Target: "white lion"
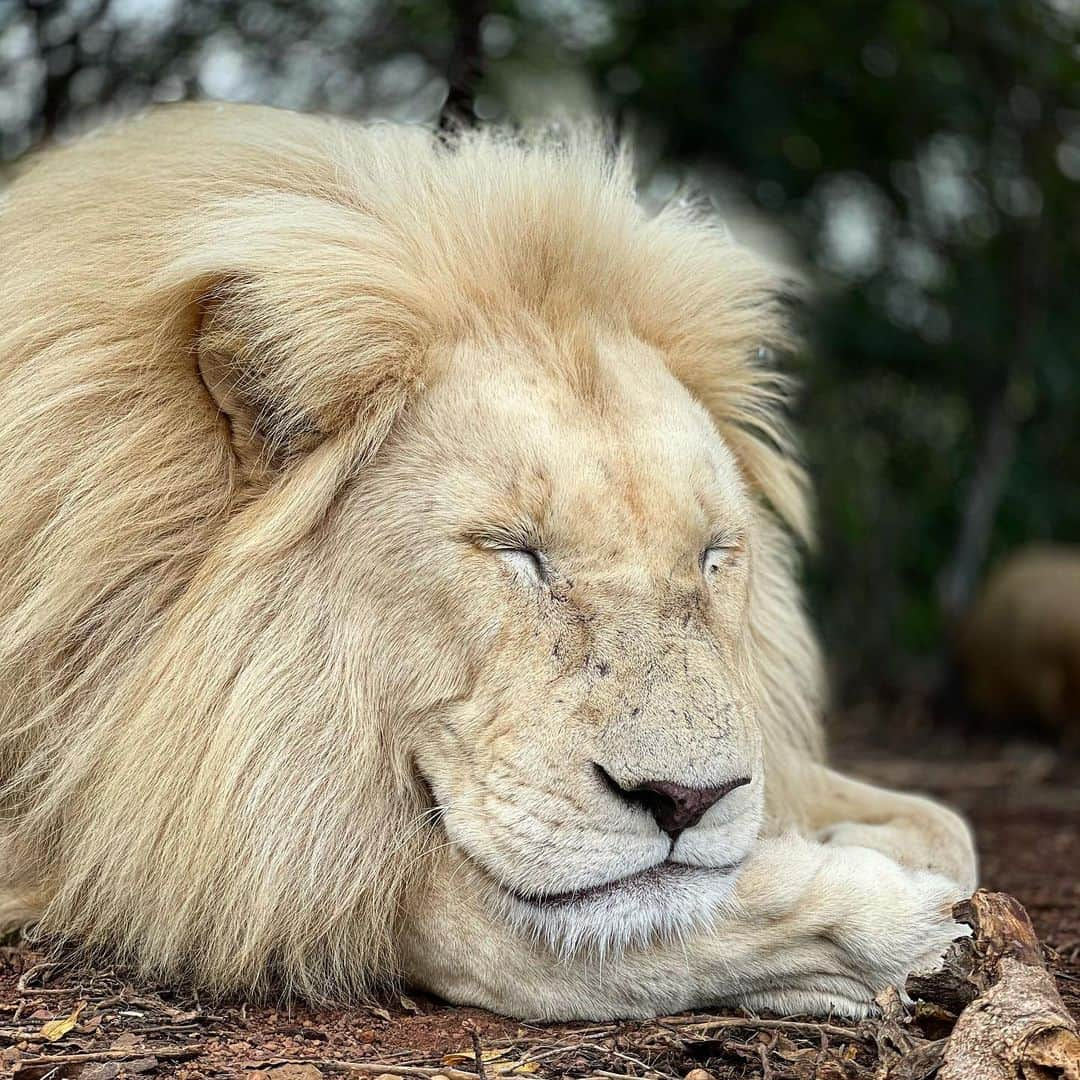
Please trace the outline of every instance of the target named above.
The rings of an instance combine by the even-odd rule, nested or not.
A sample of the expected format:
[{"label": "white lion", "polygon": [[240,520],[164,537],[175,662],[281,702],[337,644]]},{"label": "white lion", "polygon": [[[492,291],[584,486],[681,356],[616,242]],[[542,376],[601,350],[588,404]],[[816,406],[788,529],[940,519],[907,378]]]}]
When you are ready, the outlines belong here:
[{"label": "white lion", "polygon": [[846,779],[820,763],[820,661],[801,606],[790,537],[810,533],[804,483],[781,418],[785,386],[761,364],[762,347],[786,343],[770,272],[693,211],[675,207],[649,217],[635,199],[629,162],[589,132],[519,138],[485,131],[442,142],[424,129],[339,123],[253,107],[174,107],[37,158],[12,185],[0,216],[0,774],[4,812],[0,872],[6,921],[35,919],[44,935],[106,950],[143,970],[226,993],[280,988],[316,999],[354,997],[398,977],[455,1000],[532,1018],[640,1016],[708,1004],[864,1014],[876,992],[935,959],[956,931],[948,906],[974,885],[974,856],[965,824],[941,806]]}]

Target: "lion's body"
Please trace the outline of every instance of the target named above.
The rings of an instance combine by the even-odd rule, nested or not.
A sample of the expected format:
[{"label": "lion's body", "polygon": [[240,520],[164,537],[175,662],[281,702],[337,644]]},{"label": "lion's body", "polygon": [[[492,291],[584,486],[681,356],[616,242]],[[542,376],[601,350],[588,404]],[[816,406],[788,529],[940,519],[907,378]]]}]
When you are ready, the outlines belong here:
[{"label": "lion's body", "polygon": [[1035,546],[1015,553],[994,569],[961,628],[959,645],[970,697],[981,713],[1013,722],[1033,719],[1047,730],[1074,740],[1080,739],[1080,551],[1065,547]]},{"label": "lion's body", "polygon": [[[480,134],[459,140],[452,152],[421,129],[351,126],[267,110],[175,108],[41,157],[0,203],[0,770],[5,817],[0,882],[8,914],[38,918],[44,933],[109,949],[146,969],[228,991],[280,986],[313,997],[355,995],[400,972],[454,993],[402,955],[401,935],[440,924],[416,907],[447,858],[428,807],[469,804],[426,755],[423,716],[486,763],[565,760],[555,727],[523,741],[522,719],[496,723],[498,713],[585,694],[567,656],[589,669],[599,648],[628,656],[622,701],[637,659],[700,704],[712,654],[741,691],[723,704],[737,761],[754,762],[755,800],[767,775],[764,837],[814,821],[820,775],[820,668],[781,523],[807,532],[805,489],[778,417],[779,384],[754,361],[760,344],[781,341],[768,273],[714,230],[676,209],[648,219],[636,206],[628,169],[588,137],[526,143]],[[693,429],[725,445],[712,453],[756,545],[746,603],[708,615],[737,628],[741,645],[717,652],[704,635],[677,644],[667,621],[647,621],[655,593],[609,581],[611,561],[579,566],[577,600],[552,611],[562,627],[548,651],[556,676],[525,655],[547,631],[520,629],[535,609],[496,617],[505,581],[468,587],[432,528],[459,511],[498,463],[519,496],[527,468],[503,460],[526,414],[539,424],[557,424],[570,473],[589,455],[598,424],[611,431],[599,494],[576,516],[587,547],[671,520],[658,469],[684,470],[682,443],[662,433]],[[706,735],[684,735],[646,710],[654,753],[706,780]],[[632,573],[667,582],[659,611],[689,602],[679,630],[696,626],[696,586],[639,547]],[[655,422],[652,412],[671,419],[633,467],[620,431]],[[510,378],[530,389],[507,391],[505,436],[479,416]],[[554,1015],[648,1008],[555,998],[543,1006]],[[238,365],[234,387],[207,377],[223,355]],[[761,730],[737,736],[737,726],[752,712]],[[679,666],[647,658],[678,648]]]}]

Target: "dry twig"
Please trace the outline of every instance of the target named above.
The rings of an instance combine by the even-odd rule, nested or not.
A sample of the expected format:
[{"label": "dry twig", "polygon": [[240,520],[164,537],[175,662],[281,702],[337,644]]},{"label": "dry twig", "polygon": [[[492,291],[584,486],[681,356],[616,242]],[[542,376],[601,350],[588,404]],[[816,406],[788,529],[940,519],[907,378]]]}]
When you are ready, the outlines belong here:
[{"label": "dry twig", "polygon": [[479,1031],[474,1021],[470,1020],[465,1020],[462,1026],[469,1034],[473,1049],[474,1059],[477,1074],[480,1080],[487,1080],[486,1070],[483,1058],[483,1053]]},{"label": "dry twig", "polygon": [[354,1062],[335,1059],[301,1058],[275,1058],[258,1064],[257,1068],[268,1069],[287,1064],[311,1065],[324,1072],[361,1076],[372,1076],[389,1075],[410,1078],[422,1078],[445,1077],[449,1080],[480,1080],[478,1074],[447,1066],[430,1067],[413,1065],[389,1064],[385,1062]]},{"label": "dry twig", "polygon": [[182,1059],[197,1056],[205,1051],[201,1044],[185,1047],[144,1047],[71,1053],[64,1053],[21,1057],[17,1063],[17,1069],[74,1063],[102,1062],[132,1060],[152,1057],[160,1059]]},{"label": "dry twig", "polygon": [[689,1018],[667,1017],[658,1022],[677,1029],[680,1035],[687,1032],[701,1033],[728,1028],[745,1028],[751,1030],[771,1030],[788,1031],[808,1035],[825,1035],[854,1042],[867,1042],[866,1036],[856,1028],[846,1028],[823,1022],[746,1017],[712,1017],[702,1022],[696,1017]]}]

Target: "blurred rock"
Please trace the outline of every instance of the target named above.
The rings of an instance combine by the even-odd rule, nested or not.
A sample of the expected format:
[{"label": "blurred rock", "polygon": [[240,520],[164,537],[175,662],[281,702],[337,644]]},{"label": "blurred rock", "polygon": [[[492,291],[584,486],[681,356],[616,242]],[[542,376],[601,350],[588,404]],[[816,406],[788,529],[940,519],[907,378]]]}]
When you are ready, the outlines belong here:
[{"label": "blurred rock", "polygon": [[1013,554],[994,570],[959,630],[958,651],[969,701],[981,714],[1014,724],[1028,720],[1067,743],[1080,742],[1080,547],[1056,546],[1032,546]]}]

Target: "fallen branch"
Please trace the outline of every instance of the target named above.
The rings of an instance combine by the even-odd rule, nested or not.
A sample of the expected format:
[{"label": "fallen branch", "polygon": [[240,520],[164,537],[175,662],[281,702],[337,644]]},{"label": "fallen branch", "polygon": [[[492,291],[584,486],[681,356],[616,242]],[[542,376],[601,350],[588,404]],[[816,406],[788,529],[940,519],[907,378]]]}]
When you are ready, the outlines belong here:
[{"label": "fallen branch", "polygon": [[[940,1080],[1042,1080],[1080,1080],[1080,1033],[1062,1002],[1051,974],[1046,970],[1037,938],[1024,908],[1010,895],[979,890],[973,897],[954,906],[954,918],[971,926],[974,934],[951,945],[942,974],[910,981],[910,993],[962,1010],[941,1055]],[[907,1057],[888,1071],[889,1078],[911,1075]]]}]

